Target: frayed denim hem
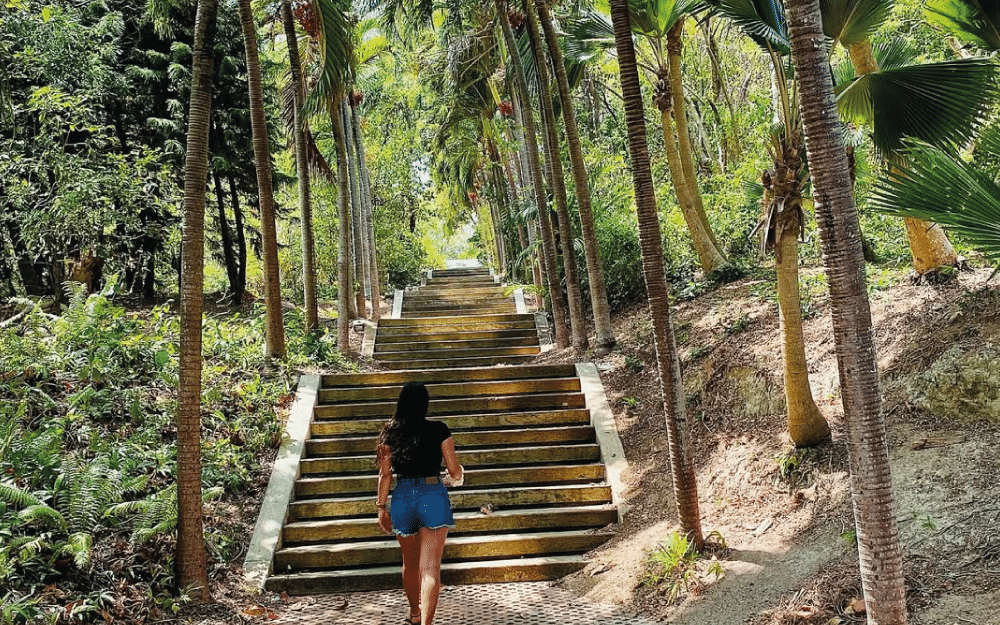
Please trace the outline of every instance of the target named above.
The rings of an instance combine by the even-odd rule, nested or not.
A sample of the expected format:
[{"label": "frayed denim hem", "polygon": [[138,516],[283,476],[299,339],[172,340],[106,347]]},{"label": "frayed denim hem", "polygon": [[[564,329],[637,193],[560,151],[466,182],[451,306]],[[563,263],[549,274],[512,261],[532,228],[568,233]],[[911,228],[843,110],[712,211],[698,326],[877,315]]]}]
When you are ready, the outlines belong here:
[{"label": "frayed denim hem", "polygon": [[[446,524],[433,527],[428,527],[425,529],[434,530],[444,528],[455,529],[457,525],[453,524]],[[417,533],[412,533],[408,534],[400,532],[394,529],[394,533],[399,537],[409,537],[418,535],[419,529]]]}]

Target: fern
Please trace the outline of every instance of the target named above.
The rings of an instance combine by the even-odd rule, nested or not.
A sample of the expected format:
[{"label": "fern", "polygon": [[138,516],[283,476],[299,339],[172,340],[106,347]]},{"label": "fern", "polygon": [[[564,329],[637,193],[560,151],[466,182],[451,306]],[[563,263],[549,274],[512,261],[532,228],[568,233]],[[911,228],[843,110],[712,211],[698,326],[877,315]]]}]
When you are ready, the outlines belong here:
[{"label": "fern", "polygon": [[8,483],[0,482],[0,500],[19,508],[23,508],[36,505],[41,505],[41,502],[33,495],[27,491],[16,487]]}]

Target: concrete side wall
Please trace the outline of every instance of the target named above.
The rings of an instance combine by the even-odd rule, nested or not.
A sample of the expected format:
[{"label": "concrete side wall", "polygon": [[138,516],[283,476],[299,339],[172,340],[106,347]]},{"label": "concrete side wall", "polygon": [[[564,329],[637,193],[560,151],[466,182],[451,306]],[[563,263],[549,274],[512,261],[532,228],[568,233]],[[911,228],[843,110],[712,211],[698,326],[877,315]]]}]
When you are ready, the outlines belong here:
[{"label": "concrete side wall", "polygon": [[300,460],[303,454],[322,378],[317,375],[300,375],[296,396],[289,415],[284,436],[273,467],[272,472],[246,557],[244,567],[245,579],[254,587],[262,589],[272,568],[274,554],[281,546],[282,529],[287,517],[288,507],[294,496],[295,482],[299,475]]},{"label": "concrete side wall", "polygon": [[613,503],[618,507],[619,523],[621,523],[628,509],[625,499],[625,479],[628,469],[628,464],[617,429],[615,420],[604,390],[596,365],[592,363],[576,363],[576,368],[586,400],[586,404],[591,414],[591,423],[595,427],[597,439],[600,446],[602,459],[606,466],[607,481],[611,488]]}]

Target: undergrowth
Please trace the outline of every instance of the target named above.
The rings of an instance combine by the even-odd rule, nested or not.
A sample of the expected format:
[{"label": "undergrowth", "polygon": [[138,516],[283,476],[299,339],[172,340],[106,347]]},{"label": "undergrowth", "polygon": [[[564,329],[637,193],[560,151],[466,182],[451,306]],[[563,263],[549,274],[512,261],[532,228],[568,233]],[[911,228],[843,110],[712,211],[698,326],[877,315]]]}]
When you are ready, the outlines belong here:
[{"label": "undergrowth", "polygon": [[[0,589],[0,623],[111,621],[141,622],[176,608],[172,558],[176,520],[176,400],[179,318],[166,305],[133,314],[104,296],[74,291],[62,316],[48,315],[27,299],[11,302],[21,312],[0,325]],[[268,362],[263,356],[264,317],[260,310],[245,314],[226,314],[205,319],[202,428],[203,492],[206,503],[206,538],[211,572],[221,572],[240,557],[256,512],[253,503],[266,485],[268,466],[281,439],[282,423],[278,410],[291,401],[297,368],[309,366],[343,369],[349,366],[330,340],[305,337],[297,310],[286,312],[289,358],[282,362]]]},{"label": "undergrowth", "polygon": [[673,532],[667,542],[661,544],[647,556],[646,571],[643,581],[644,585],[666,596],[668,604],[674,604],[687,594],[697,594],[706,586],[710,576],[716,581],[724,577],[724,571],[717,555],[709,555],[713,551],[726,551],[725,539],[717,532],[713,532],[709,535],[704,549],[699,553],[695,548],[695,544],[685,533]]}]

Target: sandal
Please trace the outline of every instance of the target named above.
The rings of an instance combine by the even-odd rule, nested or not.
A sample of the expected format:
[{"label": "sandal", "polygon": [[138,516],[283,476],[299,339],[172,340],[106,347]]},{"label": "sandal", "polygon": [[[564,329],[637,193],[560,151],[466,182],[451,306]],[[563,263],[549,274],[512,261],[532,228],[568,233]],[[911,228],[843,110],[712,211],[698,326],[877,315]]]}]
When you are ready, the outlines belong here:
[{"label": "sandal", "polygon": [[408,618],[404,620],[404,625],[421,625],[421,612],[418,611],[417,613],[411,613]]}]

